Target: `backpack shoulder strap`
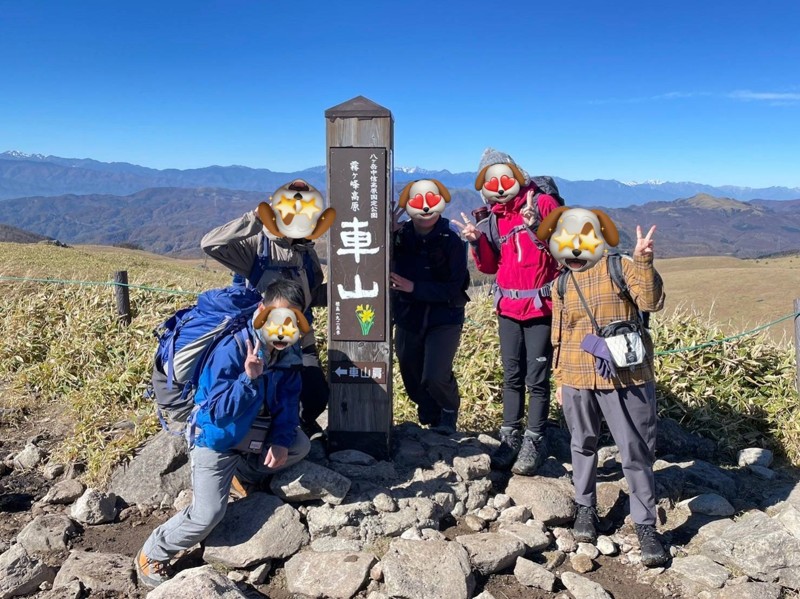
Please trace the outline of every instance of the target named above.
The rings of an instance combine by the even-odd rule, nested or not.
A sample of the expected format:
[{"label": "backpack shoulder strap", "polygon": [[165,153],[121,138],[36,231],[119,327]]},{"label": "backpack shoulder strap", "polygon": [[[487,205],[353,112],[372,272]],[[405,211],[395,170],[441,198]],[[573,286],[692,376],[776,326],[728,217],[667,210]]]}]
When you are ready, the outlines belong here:
[{"label": "backpack shoulder strap", "polygon": [[629,287],[625,279],[622,264],[623,256],[618,253],[612,253],[607,256],[607,261],[609,273],[614,284],[620,291],[622,293],[626,300],[635,305],[636,304],[631,295]]},{"label": "backpack shoulder strap", "polygon": [[567,277],[568,271],[564,271],[558,276],[556,284],[558,296],[563,305],[563,303],[566,291],[567,281]]},{"label": "backpack shoulder strap", "polygon": [[630,291],[630,288],[625,278],[622,263],[622,259],[628,259],[628,257],[616,252],[607,256],[608,269],[613,283],[620,291],[624,299],[634,306],[639,319],[646,329],[649,326],[650,315],[639,308]]}]

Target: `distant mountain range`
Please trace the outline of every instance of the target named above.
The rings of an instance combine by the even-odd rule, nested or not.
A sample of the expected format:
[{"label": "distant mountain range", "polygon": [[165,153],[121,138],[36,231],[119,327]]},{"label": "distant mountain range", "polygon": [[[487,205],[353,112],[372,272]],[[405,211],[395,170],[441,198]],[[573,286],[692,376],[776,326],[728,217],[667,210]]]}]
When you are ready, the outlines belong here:
[{"label": "distant mountain range", "polygon": [[[200,256],[199,240],[210,229],[255,208],[267,195],[292,178],[301,177],[324,189],[326,168],[320,167],[289,173],[235,166],[182,170],[158,170],[125,163],[105,163],[87,159],[72,159],[7,152],[0,156],[0,204],[0,241],[39,241],[42,236],[70,244],[128,245],[159,253],[180,256]],[[751,257],[800,250],[800,189],[779,188],[755,189],[728,187],[719,188],[693,183],[661,183],[625,184],[614,180],[576,181],[556,180],[569,205],[599,206],[608,211],[621,233],[620,249],[631,250],[636,225],[657,224],[659,256],[720,255]],[[475,173],[454,173],[413,168],[399,168],[395,170],[395,188],[418,178],[438,178],[451,189],[452,199],[444,215],[454,220],[483,204],[473,186]],[[318,244],[323,255],[327,243]]]},{"label": "distant mountain range", "polygon": [[[154,169],[121,162],[107,163],[89,159],[66,158],[9,151],[0,153],[0,200],[23,197],[98,194],[125,196],[147,189],[168,187],[177,188],[215,188],[270,193],[289,180],[300,177],[321,189],[325,188],[325,166],[320,166],[293,172],[282,172],[238,166],[212,166],[195,169]],[[800,188],[773,187],[755,188],[728,186],[716,187],[698,183],[685,182],[679,183],[667,182],[624,183],[616,180],[572,181],[555,177],[562,195],[570,204],[603,206],[607,208],[621,207],[691,197],[700,193],[744,201],[755,200],[783,200],[800,199]],[[420,178],[437,178],[451,190],[462,190],[479,202],[479,197],[473,188],[476,172],[452,173],[446,170],[432,171],[415,167],[394,169],[395,187]]]}]

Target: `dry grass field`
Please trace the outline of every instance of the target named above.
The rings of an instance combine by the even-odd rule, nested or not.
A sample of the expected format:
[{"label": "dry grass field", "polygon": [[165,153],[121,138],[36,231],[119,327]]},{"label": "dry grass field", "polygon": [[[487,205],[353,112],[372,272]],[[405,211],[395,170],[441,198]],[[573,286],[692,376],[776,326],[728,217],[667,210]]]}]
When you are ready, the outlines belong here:
[{"label": "dry grass field", "polygon": [[[753,329],[792,313],[795,298],[800,298],[800,256],[751,260],[743,260],[731,257],[700,257],[665,259],[657,259],[656,266],[663,277],[667,294],[666,313],[670,313],[678,308],[688,308],[718,324],[720,329],[727,334],[734,334]],[[780,343],[793,343],[794,319],[788,319],[769,328],[766,333],[771,340]]]}]

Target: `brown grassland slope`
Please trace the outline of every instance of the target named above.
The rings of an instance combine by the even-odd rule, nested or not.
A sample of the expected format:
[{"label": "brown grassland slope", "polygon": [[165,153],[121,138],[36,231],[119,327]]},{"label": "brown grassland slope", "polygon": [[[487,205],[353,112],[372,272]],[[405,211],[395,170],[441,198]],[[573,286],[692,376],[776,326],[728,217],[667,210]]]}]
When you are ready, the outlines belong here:
[{"label": "brown grassland slope", "polygon": [[[667,294],[666,314],[670,314],[677,308],[688,308],[710,317],[726,334],[734,334],[755,328],[793,313],[794,300],[800,297],[800,255],[775,258],[745,260],[724,256],[657,259],[656,266],[663,277]],[[790,318],[768,328],[767,333],[772,341],[793,343],[794,321]]]},{"label": "brown grassland slope", "polygon": [[[2,403],[0,426],[22,422],[31,411],[45,408],[73,431],[60,450],[62,459],[85,461],[90,479],[105,480],[112,466],[158,429],[152,404],[144,398],[154,346],[152,329],[177,309],[193,303],[198,292],[227,284],[231,278],[225,269],[203,260],[178,260],[134,250],[96,246],[65,248],[35,244],[0,243],[0,383]],[[716,440],[728,452],[753,444],[769,446],[796,463],[800,463],[800,413],[795,386],[794,352],[787,340],[779,344],[765,338],[750,336],[699,350],[684,350],[764,323],[789,313],[800,286],[800,263],[791,258],[762,261],[743,261],[731,258],[686,258],[657,261],[668,292],[668,310],[654,318],[659,394],[661,412]],[[501,419],[500,391],[502,379],[495,319],[487,296],[475,288],[454,369],[464,401],[458,425],[466,430],[496,432]],[[108,284],[117,270],[128,270],[133,321],[127,328],[117,322],[113,291]],[[417,420],[394,367],[395,421]],[[10,281],[9,277],[79,281],[90,284]],[[326,330],[323,324],[317,332],[324,363]],[[319,323],[325,323],[325,309],[316,309]],[[696,311],[676,310],[679,303]],[[716,327],[717,319],[724,324],[724,332]]]}]

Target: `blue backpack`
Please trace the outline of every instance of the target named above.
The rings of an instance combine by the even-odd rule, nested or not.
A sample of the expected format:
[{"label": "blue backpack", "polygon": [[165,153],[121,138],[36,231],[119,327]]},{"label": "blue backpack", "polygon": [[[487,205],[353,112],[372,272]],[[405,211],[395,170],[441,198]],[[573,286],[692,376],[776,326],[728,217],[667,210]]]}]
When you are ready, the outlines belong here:
[{"label": "blue backpack", "polygon": [[213,289],[200,294],[195,305],[180,310],[153,330],[159,342],[154,358],[152,378],[153,393],[157,408],[157,413],[163,428],[170,431],[161,409],[173,414],[179,414],[181,419],[188,416],[194,402],[194,396],[200,375],[210,354],[219,342],[229,335],[234,335],[243,352],[248,338],[247,324],[262,299],[262,295],[254,289],[239,284],[220,289]]}]

